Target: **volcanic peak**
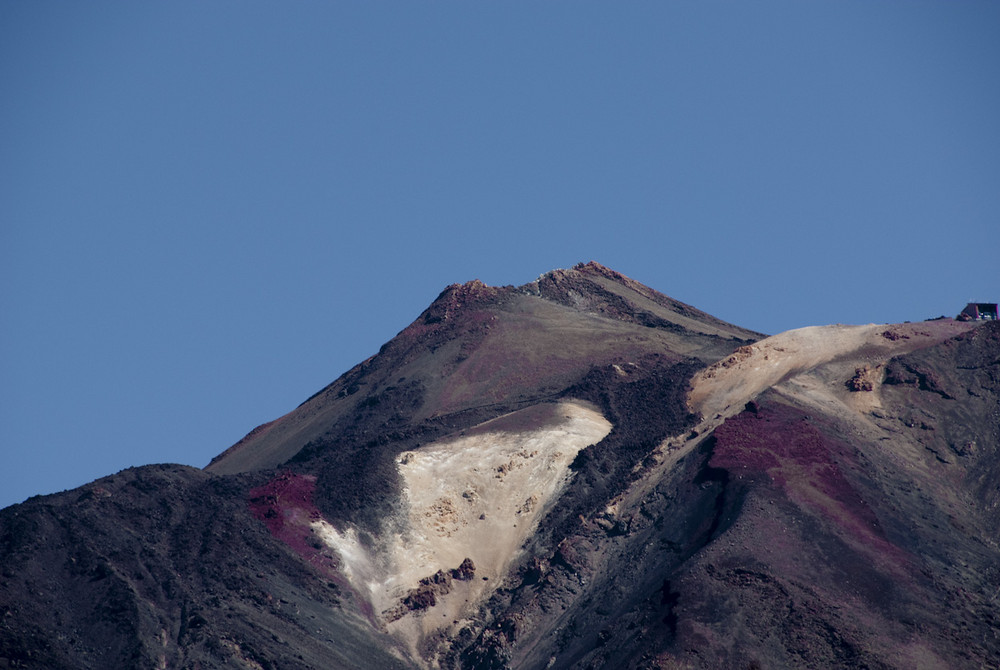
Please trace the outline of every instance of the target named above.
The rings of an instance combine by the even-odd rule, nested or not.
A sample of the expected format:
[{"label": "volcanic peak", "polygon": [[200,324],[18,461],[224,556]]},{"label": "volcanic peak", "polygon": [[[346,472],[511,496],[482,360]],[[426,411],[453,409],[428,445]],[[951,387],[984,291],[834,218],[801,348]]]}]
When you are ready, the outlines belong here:
[{"label": "volcanic peak", "polygon": [[945,319],[913,324],[808,327],[760,339],[593,262],[550,272],[521,287],[490,287],[477,280],[447,287],[421,316],[380,350],[288,414],[256,430],[202,471],[176,466],[134,468],[81,488],[0,510],[0,668],[160,667],[405,668],[729,668],[767,667],[994,668],[1000,655],[1000,520],[1000,322],[979,325]]},{"label": "volcanic peak", "polygon": [[302,460],[351,435],[354,442],[390,426],[462,416],[452,429],[464,428],[469,420],[483,421],[546,397],[551,399],[583,380],[592,369],[647,360],[654,354],[665,366],[686,362],[698,366],[714,362],[761,335],[729,324],[665,296],[593,261],[567,270],[555,270],[524,286],[491,287],[478,280],[448,286],[421,315],[376,353],[267,428],[249,436],[210,464],[208,470],[220,474],[276,467],[294,457]]},{"label": "volcanic peak", "polygon": [[468,282],[452,284],[445,288],[433,302],[421,315],[417,321],[428,325],[448,320],[452,318],[461,310],[466,307],[483,306],[494,301],[504,293],[509,292],[509,287],[502,288],[492,287],[477,279]]}]

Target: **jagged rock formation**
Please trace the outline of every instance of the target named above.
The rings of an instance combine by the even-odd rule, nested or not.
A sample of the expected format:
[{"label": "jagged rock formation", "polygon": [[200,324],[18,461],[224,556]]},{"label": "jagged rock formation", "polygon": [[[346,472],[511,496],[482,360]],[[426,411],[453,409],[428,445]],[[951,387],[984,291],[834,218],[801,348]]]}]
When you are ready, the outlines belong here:
[{"label": "jagged rock formation", "polygon": [[379,351],[288,414],[260,427],[201,470],[180,466],[137,467],[62,494],[40,497],[0,511],[0,668],[224,668],[673,668],[766,667],[977,668],[995,665],[1000,649],[1000,325],[943,319],[915,324],[813,327],[765,337],[720,321],[595,263],[551,272],[524,286],[495,288],[476,282],[451,286],[415,321]]}]

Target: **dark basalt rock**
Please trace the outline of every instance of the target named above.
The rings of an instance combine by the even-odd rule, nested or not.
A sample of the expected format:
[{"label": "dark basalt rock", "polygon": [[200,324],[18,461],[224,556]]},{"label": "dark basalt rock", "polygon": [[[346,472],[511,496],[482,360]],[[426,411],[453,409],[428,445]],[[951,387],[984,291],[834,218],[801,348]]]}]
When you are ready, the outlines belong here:
[{"label": "dark basalt rock", "polygon": [[450,574],[453,579],[461,581],[468,581],[474,578],[476,568],[474,562],[469,558],[465,558],[458,568],[452,570]]}]

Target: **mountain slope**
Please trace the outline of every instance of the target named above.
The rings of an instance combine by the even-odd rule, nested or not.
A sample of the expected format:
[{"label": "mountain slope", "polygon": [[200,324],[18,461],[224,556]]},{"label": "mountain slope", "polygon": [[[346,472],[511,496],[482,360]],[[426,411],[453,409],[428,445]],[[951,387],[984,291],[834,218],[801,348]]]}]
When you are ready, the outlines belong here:
[{"label": "mountain slope", "polygon": [[[548,273],[521,287],[488,287],[477,281],[450,286],[412,323],[371,358],[351,370],[284,417],[260,427],[217,458],[205,470],[221,475],[272,468],[288,462],[319,476],[320,506],[331,517],[350,519],[374,530],[391,511],[388,502],[399,496],[395,454],[538,402],[555,400],[596,370],[632,363],[640,376],[663,375],[677,377],[679,392],[690,372],[760,337],[666,297],[594,262]],[[685,416],[682,398],[677,397],[675,411]]]},{"label": "mountain slope", "polygon": [[[729,418],[711,415],[696,427],[697,436],[667,442],[659,460],[601,515],[563,540],[557,551],[539,562],[547,568],[542,586],[517,587],[489,607],[515,624],[511,634],[487,636],[474,647],[512,660],[512,667],[742,667],[990,667],[1000,652],[997,600],[1000,587],[996,522],[1000,395],[1000,327],[994,323],[969,331],[951,321],[861,329],[853,345],[843,348],[844,327],[831,327],[804,334],[830,356],[803,356],[812,346],[793,351],[790,342],[803,335],[776,336],[755,344],[699,374],[694,383],[703,404],[728,408]],[[762,389],[745,377],[772,374],[766,367],[785,352],[798,362]],[[705,392],[704,381],[731,376],[714,394]],[[858,374],[871,378],[871,389],[854,383]],[[620,536],[607,530],[611,522],[628,529]],[[545,612],[566,607],[553,622]]]},{"label": "mountain slope", "polygon": [[379,351],[285,416],[257,428],[201,471],[177,465],[131,469],[71,491],[0,510],[0,667],[516,668],[990,667],[1000,656],[1000,514],[1000,325],[941,320],[888,326],[825,326],[764,337],[720,321],[597,264],[550,272],[524,286],[494,288],[478,282],[450,286],[411,324]]},{"label": "mountain slope", "polygon": [[365,403],[395,402],[406,406],[406,420],[419,422],[476,411],[484,407],[516,407],[556,395],[598,363],[658,352],[712,362],[742,343],[758,339],[761,335],[732,326],[647,288],[594,262],[570,269],[553,271],[522,287],[489,287],[477,281],[449,286],[434,303],[375,356],[356,367],[289,414],[256,430],[212,462],[206,470],[222,474],[276,466],[296,455],[305,444],[332,433],[330,427]]}]

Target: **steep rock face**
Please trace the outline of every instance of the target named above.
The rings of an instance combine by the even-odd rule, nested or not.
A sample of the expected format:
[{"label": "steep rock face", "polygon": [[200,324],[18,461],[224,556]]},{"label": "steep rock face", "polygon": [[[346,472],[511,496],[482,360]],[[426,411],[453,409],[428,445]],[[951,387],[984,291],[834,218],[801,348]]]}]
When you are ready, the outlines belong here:
[{"label": "steep rock face", "polygon": [[134,468],[74,490],[0,510],[0,667],[517,668],[989,667],[1000,655],[996,600],[1000,587],[1000,326],[944,320],[888,326],[833,326],[802,329],[766,338],[730,325],[593,263],[551,272],[521,287],[454,284],[383,349],[285,416],[257,428],[203,471],[180,466]]}]

